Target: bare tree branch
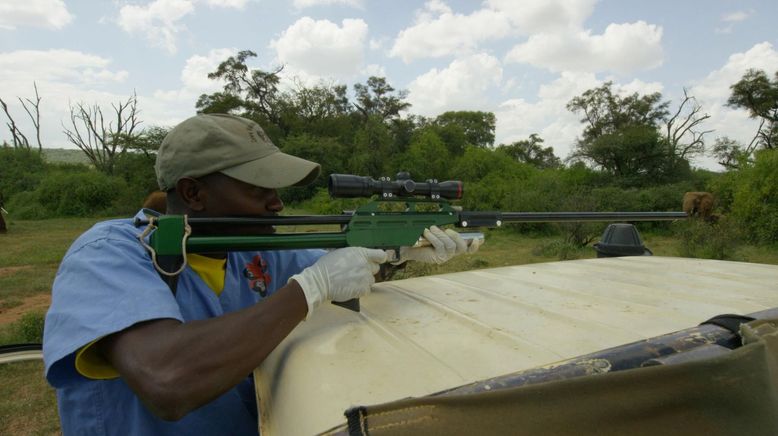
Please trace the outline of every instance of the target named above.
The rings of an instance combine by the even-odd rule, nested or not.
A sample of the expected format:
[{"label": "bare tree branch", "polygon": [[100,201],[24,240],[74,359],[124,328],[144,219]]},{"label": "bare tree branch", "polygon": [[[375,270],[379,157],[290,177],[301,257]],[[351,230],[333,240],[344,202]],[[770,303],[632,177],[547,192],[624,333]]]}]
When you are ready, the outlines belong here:
[{"label": "bare tree branch", "polygon": [[115,122],[111,121],[106,122],[103,110],[98,104],[88,106],[83,103],[70,104],[70,127],[63,125],[64,133],[69,141],[82,150],[95,167],[97,169],[108,174],[113,173],[116,158],[123,153],[132,142],[132,137],[135,130],[141,122],[138,118],[137,97],[135,93],[126,101],[111,105],[116,117]]},{"label": "bare tree branch", "polygon": [[[24,100],[18,98],[22,106],[27,113],[31,120],[35,129],[38,148],[39,153],[42,153],[41,129],[40,122],[40,107],[41,98],[38,93],[37,84],[33,82],[35,93],[35,102],[27,98]],[[27,105],[27,102],[32,107],[32,111]]]},{"label": "bare tree branch", "polygon": [[12,116],[9,111],[6,103],[0,97],[0,104],[9,121],[6,125],[8,127],[12,137],[14,148],[22,148],[29,149],[30,147],[28,139],[26,137],[17,126]]},{"label": "bare tree branch", "polygon": [[[709,133],[713,132],[713,130],[698,131],[696,128],[711,116],[706,113],[702,114],[702,108],[697,102],[695,97],[689,95],[687,89],[683,88],[683,92],[684,96],[677,110],[666,123],[666,129],[665,136],[673,153],[677,156],[685,159],[693,155],[704,152],[704,136]],[[684,142],[684,138],[688,139]]]}]

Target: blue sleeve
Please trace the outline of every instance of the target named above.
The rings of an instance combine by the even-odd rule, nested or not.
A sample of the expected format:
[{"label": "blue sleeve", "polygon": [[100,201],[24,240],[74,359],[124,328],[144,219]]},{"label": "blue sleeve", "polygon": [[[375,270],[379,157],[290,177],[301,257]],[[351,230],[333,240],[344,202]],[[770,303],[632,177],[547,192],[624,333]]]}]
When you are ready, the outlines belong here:
[{"label": "blue sleeve", "polygon": [[327,251],[318,249],[306,249],[304,250],[289,250],[267,251],[260,252],[261,256],[266,259],[273,279],[269,288],[269,296],[278,289],[286,285],[291,276],[300,272],[317,261]]},{"label": "blue sleeve", "polygon": [[58,387],[79,376],[74,366],[74,353],[86,344],[108,335],[125,329],[139,322],[155,319],[168,318],[183,320],[180,310],[170,290],[153,267],[150,257],[129,230],[119,231],[101,231],[91,237],[82,236],[67,253],[61,264],[53,285],[51,306],[46,316],[43,342],[46,377],[53,386]]}]

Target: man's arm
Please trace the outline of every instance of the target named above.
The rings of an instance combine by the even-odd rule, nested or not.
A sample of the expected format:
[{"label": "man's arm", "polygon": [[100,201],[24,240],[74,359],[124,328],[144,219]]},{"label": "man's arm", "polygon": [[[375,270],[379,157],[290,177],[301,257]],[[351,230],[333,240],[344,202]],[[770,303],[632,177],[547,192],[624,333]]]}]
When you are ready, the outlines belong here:
[{"label": "man's arm", "polygon": [[100,351],[143,402],[154,414],[165,420],[178,420],[191,411],[212,401],[245,379],[292,330],[306,315],[308,307],[302,288],[295,280],[265,300],[248,308],[211,319],[184,323],[170,319],[161,319],[140,323],[102,339],[98,344]]}]

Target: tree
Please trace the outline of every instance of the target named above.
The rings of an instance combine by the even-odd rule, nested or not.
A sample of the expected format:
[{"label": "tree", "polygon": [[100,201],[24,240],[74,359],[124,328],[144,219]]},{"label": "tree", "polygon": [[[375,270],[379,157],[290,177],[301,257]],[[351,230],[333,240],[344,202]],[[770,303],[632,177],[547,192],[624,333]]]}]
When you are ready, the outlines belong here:
[{"label": "tree", "polygon": [[366,121],[371,116],[376,116],[382,121],[399,117],[399,112],[408,108],[412,105],[404,100],[409,93],[405,90],[400,90],[395,93],[395,89],[382,77],[370,76],[365,84],[355,84],[354,88],[357,102],[353,105]]},{"label": "tree", "polygon": [[660,92],[642,96],[636,93],[623,97],[613,94],[611,81],[598,88],[590,89],[568,103],[567,108],[574,112],[583,114],[582,122],[586,124],[582,137],[578,141],[575,149],[569,159],[587,161],[617,177],[622,184],[635,185],[665,182],[680,178],[681,173],[688,171],[688,160],[677,153],[668,140],[659,134],[659,126],[668,116],[668,102],[663,102]]},{"label": "tree", "polygon": [[[40,107],[41,98],[38,93],[37,85],[34,81],[35,99],[34,103],[30,98],[23,99],[18,97],[19,101],[29,117],[34,127],[38,148],[38,152],[42,154],[42,149],[40,119]],[[12,137],[12,142],[15,148],[25,148],[29,149],[31,147],[28,139],[19,128],[10,113],[6,102],[0,98],[0,105],[9,120],[7,124]]]},{"label": "tree", "polygon": [[728,100],[728,106],[747,110],[751,118],[760,119],[760,124],[756,134],[745,151],[750,154],[760,146],[766,149],[778,148],[778,71],[775,72],[774,80],[770,80],[765,72],[760,70],[750,69],[744,75],[741,80],[731,86],[732,93]]},{"label": "tree", "polygon": [[712,152],[717,159],[718,163],[729,170],[736,170],[742,168],[745,164],[749,163],[752,152],[735,140],[725,136],[716,139]]},{"label": "tree", "polygon": [[557,168],[561,166],[561,162],[559,158],[553,154],[553,147],[542,147],[544,141],[539,135],[534,133],[526,140],[522,140],[514,142],[508,145],[500,145],[497,150],[508,155],[519,162],[526,163],[539,168]]},{"label": "tree", "polygon": [[461,128],[468,143],[473,146],[485,148],[490,147],[494,144],[496,119],[494,113],[477,111],[449,111],[440,115],[435,119],[434,124],[441,126],[457,126]]},{"label": "tree", "polygon": [[196,103],[197,113],[220,113],[237,112],[241,115],[259,121],[264,128],[270,122],[286,134],[286,126],[282,123],[278,101],[280,96],[278,87],[280,80],[279,74],[284,67],[278,67],[271,71],[265,71],[258,69],[250,69],[246,63],[246,59],[258,56],[255,52],[248,50],[243,50],[221,62],[215,71],[208,74],[208,78],[226,82],[223,92],[201,95]]},{"label": "tree", "polygon": [[675,113],[669,118],[665,124],[665,138],[670,148],[670,152],[674,155],[682,159],[687,159],[695,155],[701,154],[705,151],[704,136],[712,132],[712,130],[699,130],[699,126],[706,120],[710,118],[710,114],[702,113],[702,108],[697,101],[695,97],[689,95],[687,90],[683,89],[684,97]]},{"label": "tree", "polygon": [[394,167],[396,171],[408,171],[414,180],[421,180],[432,179],[444,180],[448,178],[452,163],[450,155],[445,145],[439,135],[432,129],[425,128],[416,132],[407,151],[395,159]]},{"label": "tree", "polygon": [[63,125],[64,132],[68,140],[82,150],[97,170],[109,175],[113,174],[117,156],[124,153],[128,147],[135,142],[135,130],[141,122],[138,118],[137,98],[134,93],[127,101],[116,104],[112,104],[114,120],[106,121],[102,108],[96,104],[89,106],[83,103],[78,103],[70,106],[70,126]]}]

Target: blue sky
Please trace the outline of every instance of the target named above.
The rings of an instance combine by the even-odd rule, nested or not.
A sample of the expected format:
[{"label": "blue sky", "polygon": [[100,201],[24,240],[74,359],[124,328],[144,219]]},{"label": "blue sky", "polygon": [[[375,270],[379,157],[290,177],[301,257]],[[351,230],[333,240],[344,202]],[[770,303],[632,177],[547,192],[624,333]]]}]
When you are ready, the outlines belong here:
[{"label": "blue sky", "polygon": [[[286,85],[324,81],[352,85],[372,75],[384,75],[395,88],[408,90],[413,113],[434,116],[447,110],[487,110],[497,114],[497,143],[508,143],[538,132],[562,159],[567,156],[583,127],[576,116],[565,109],[565,104],[575,96],[610,79],[620,92],[660,92],[676,106],[685,87],[711,116],[704,128],[714,130],[707,142],[724,135],[748,143],[757,129],[745,112],[725,107],[730,87],[749,67],[778,72],[778,32],[775,28],[778,2],[721,0],[701,1],[576,0],[394,1],[358,0],[149,0],[121,1],[53,0],[0,0],[0,96],[24,131],[33,132],[16,97],[31,98],[35,81],[41,96],[43,139],[45,147],[69,147],[61,128],[68,117],[68,103],[101,104],[105,109],[137,92],[143,125],[171,125],[193,114],[197,96],[222,87],[205,76],[228,56],[246,48],[259,53],[251,66],[266,69],[283,64]],[[710,156],[696,160],[698,166],[717,168]],[[11,140],[7,129],[0,129],[0,140]]]}]

